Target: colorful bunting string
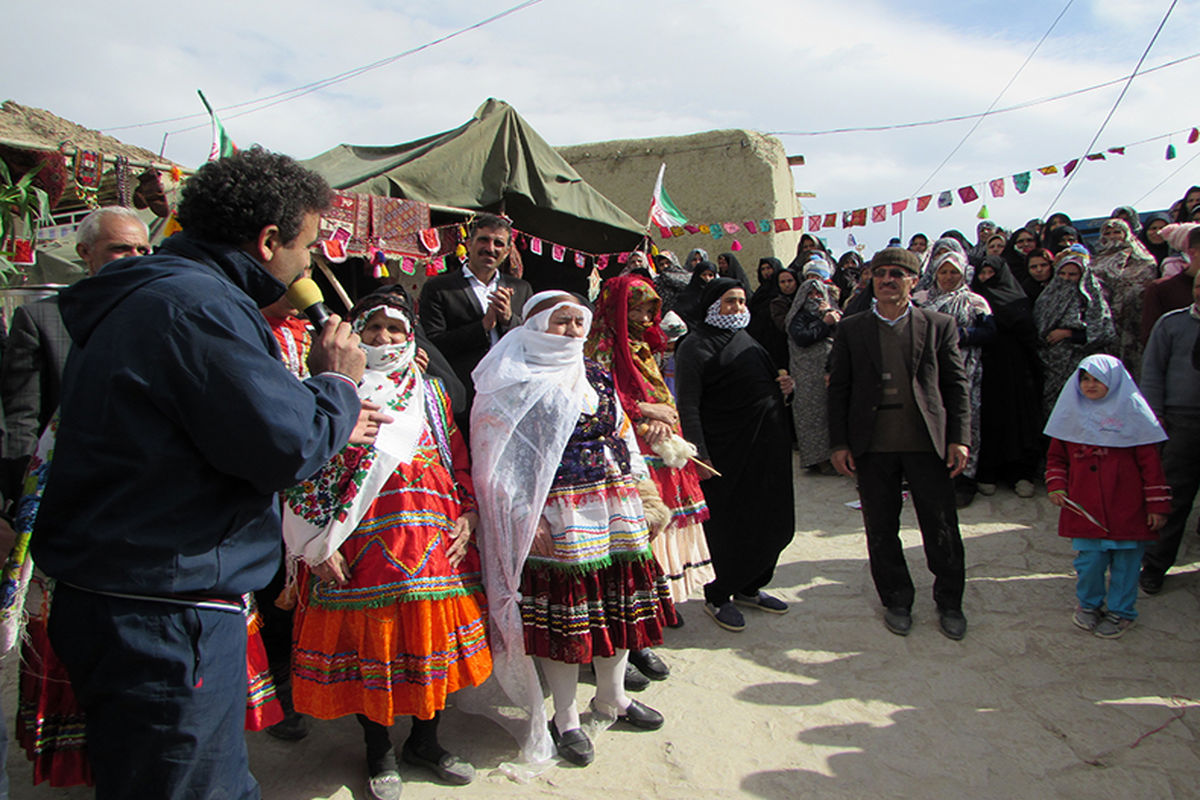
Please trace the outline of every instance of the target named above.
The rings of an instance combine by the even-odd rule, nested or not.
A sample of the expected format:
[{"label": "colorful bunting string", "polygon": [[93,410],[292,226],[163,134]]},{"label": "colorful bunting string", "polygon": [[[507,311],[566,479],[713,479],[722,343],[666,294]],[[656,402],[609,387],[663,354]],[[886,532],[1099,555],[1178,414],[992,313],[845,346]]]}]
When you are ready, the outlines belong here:
[{"label": "colorful bunting string", "polygon": [[[773,232],[804,231],[815,233],[828,228],[865,226],[869,220],[872,224],[885,222],[889,216],[896,216],[908,210],[911,198],[836,212],[793,217],[790,222],[784,219],[736,222],[711,223],[707,226],[716,240],[724,234],[734,235],[742,231],[752,234]],[[957,188],[916,197],[915,212],[924,212],[936,200],[938,209],[954,206],[956,194],[959,202],[965,204],[980,200],[983,191],[987,191],[993,199],[1006,197],[1006,183],[1010,179],[1017,194],[1025,194],[1030,188],[1033,169],[1003,177],[977,182]],[[1058,164],[1051,164],[1037,168],[1036,172],[1043,176],[1060,176],[1064,179],[1077,169],[1082,161],[1106,161],[1109,155],[1125,155],[1127,145],[1112,147]],[[662,239],[683,235],[684,228],[659,228]],[[1194,127],[1188,133],[1187,144],[1200,143],[1200,127]],[[1177,150],[1174,144],[1167,144],[1166,160],[1177,158]],[[979,210],[980,219],[989,213],[985,207]]]}]

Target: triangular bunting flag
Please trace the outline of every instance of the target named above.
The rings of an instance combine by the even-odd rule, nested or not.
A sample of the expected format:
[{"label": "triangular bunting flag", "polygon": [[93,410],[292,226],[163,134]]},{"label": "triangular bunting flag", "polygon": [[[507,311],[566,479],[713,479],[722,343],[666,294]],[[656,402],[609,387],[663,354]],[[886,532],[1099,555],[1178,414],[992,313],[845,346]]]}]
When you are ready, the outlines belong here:
[{"label": "triangular bunting flag", "polygon": [[709,234],[711,231],[711,226],[707,224],[701,224],[699,227],[699,232],[702,234]]},{"label": "triangular bunting flag", "polygon": [[1193,127],[1190,132],[1187,141],[1188,144],[1193,144],[1200,140],[1200,129]]},{"label": "triangular bunting flag", "polygon": [[684,227],[685,231],[690,234],[694,234],[699,233],[699,227],[695,225],[690,224],[686,224],[682,227]]},{"label": "triangular bunting flag", "polygon": [[930,204],[932,200],[932,195],[926,195],[918,198],[916,209],[919,212],[924,211]]},{"label": "triangular bunting flag", "polygon": [[764,233],[768,233],[772,231],[772,221],[770,220],[764,219],[759,221],[758,225],[759,227],[759,232]]},{"label": "triangular bunting flag", "polygon": [[1108,153],[1119,155],[1125,155],[1125,146],[1119,147],[1112,147],[1107,149]]},{"label": "triangular bunting flag", "polygon": [[1023,194],[1027,191],[1030,185],[1031,173],[1027,171],[1012,175],[1014,186],[1018,192],[1018,193]]},{"label": "triangular bunting flag", "polygon": [[837,223],[837,214],[836,213],[827,213],[824,217],[822,224],[822,227],[827,228],[836,227]]},{"label": "triangular bunting flag", "polygon": [[686,232],[682,226],[672,226],[672,232],[675,237],[683,236]]},{"label": "triangular bunting flag", "polygon": [[753,234],[758,232],[758,224],[753,221],[745,221],[743,225],[747,232]]},{"label": "triangular bunting flag", "polygon": [[968,203],[978,199],[979,195],[973,186],[967,186],[959,188],[958,195],[963,203]]},{"label": "triangular bunting flag", "polygon": [[992,197],[996,198],[1005,197],[1005,182],[1003,178],[999,178],[989,181],[989,187]]},{"label": "triangular bunting flag", "polygon": [[1099,161],[1106,160],[1106,156],[1102,153],[1094,153],[1086,155],[1086,159],[1090,161]]},{"label": "triangular bunting flag", "polygon": [[794,217],[792,221],[792,229],[798,231],[802,231],[804,228],[804,219],[803,215],[798,217]]},{"label": "triangular bunting flag", "polygon": [[1064,169],[1063,172],[1064,178],[1068,176],[1075,170],[1079,163],[1079,159],[1072,159],[1064,165]]},{"label": "triangular bunting flag", "polygon": [[851,225],[862,226],[866,225],[868,209],[864,207],[864,208],[854,210],[852,213],[851,221]]},{"label": "triangular bunting flag", "polygon": [[731,222],[727,222],[722,224],[725,233],[732,235],[736,234],[740,231],[740,226],[736,223]]},{"label": "triangular bunting flag", "polygon": [[671,238],[672,234],[670,228],[661,226],[659,227],[661,239]]},{"label": "triangular bunting flag", "polygon": [[1039,172],[1044,175],[1048,175],[1057,174],[1059,171],[1057,167],[1058,166],[1050,165],[1038,169]]},{"label": "triangular bunting flag", "polygon": [[874,223],[885,222],[887,217],[886,205],[876,205],[871,208],[871,221]]},{"label": "triangular bunting flag", "polygon": [[561,262],[564,260],[566,248],[564,246],[557,244],[552,244],[552,257],[554,261]]},{"label": "triangular bunting flag", "polygon": [[791,230],[791,227],[786,219],[774,219],[774,228],[775,232],[783,232]]},{"label": "triangular bunting flag", "polygon": [[990,213],[985,202],[977,213],[977,218],[983,220],[990,218]]},{"label": "triangular bunting flag", "polygon": [[529,246],[529,250],[536,255],[543,255],[543,240],[536,237],[530,238]]},{"label": "triangular bunting flag", "polygon": [[908,198],[900,201],[895,201],[891,203],[891,211],[892,215],[897,215],[903,212],[907,209],[909,202]]},{"label": "triangular bunting flag", "polygon": [[939,194],[937,202],[939,208],[945,208],[951,206],[953,203],[953,198],[951,190],[945,190]]},{"label": "triangular bunting flag", "polygon": [[807,229],[811,232],[816,232],[820,230],[822,226],[822,217],[819,215],[813,215],[808,217]]},{"label": "triangular bunting flag", "polygon": [[584,268],[586,260],[584,254],[576,251],[575,258],[575,263],[578,268]]},{"label": "triangular bunting flag", "polygon": [[597,267],[601,270],[606,269],[608,265],[609,259],[609,255],[601,255],[597,257]]},{"label": "triangular bunting flag", "polygon": [[1177,155],[1176,149],[1173,144],[1169,144],[1166,150],[1166,160],[1173,160]]},{"label": "triangular bunting flag", "polygon": [[710,226],[710,232],[714,240],[719,240],[725,233],[723,226],[719,223],[715,223]]}]

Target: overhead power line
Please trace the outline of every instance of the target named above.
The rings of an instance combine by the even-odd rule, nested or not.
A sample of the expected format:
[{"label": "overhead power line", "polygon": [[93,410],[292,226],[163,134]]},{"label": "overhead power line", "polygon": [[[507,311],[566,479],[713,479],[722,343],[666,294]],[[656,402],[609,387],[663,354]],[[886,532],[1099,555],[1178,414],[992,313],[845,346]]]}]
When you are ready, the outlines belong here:
[{"label": "overhead power line", "polygon": [[[401,59],[438,45],[463,34],[480,28],[545,1],[541,0],[527,0],[492,16],[421,45],[402,52],[338,74],[330,77],[255,99],[216,108],[219,113],[256,106],[233,114],[223,114],[223,119],[231,119],[268,108],[351,79],[365,73],[391,64]],[[207,113],[199,112],[159,120],[104,128],[103,131],[115,131],[155,126],[208,117]],[[179,133],[207,126],[207,122],[193,127],[170,132]]]},{"label": "overhead power line", "polygon": [[[1112,80],[1064,93],[1033,100],[985,112],[980,112],[913,122],[866,126],[844,127],[812,131],[766,131],[769,135],[784,136],[811,137],[866,132],[877,132],[933,126],[954,122],[964,121],[1016,111],[1084,94],[1118,84],[1129,79],[1129,74]],[[1200,51],[1144,70],[1138,73],[1144,76],[1200,57]]]},{"label": "overhead power line", "polygon": [[1014,73],[983,114],[978,117],[972,126],[939,164],[913,193],[914,196],[918,195],[953,157],[973,134],[996,106],[1004,95],[1031,61],[1062,18],[1073,4],[1074,0],[1067,0],[1066,4],[1053,21],[1020,66]]},{"label": "overhead power line", "polygon": [[1179,0],[1172,1],[1158,27],[1144,50],[1133,71],[1129,76],[1116,100],[1090,142],[1079,157],[1077,166],[1067,177],[1059,191],[1049,205],[1043,217],[1048,216],[1059,201],[1074,178],[1080,171],[1086,160],[1086,155],[1090,153],[1125,96],[1130,86],[1168,20],[1176,5]]}]

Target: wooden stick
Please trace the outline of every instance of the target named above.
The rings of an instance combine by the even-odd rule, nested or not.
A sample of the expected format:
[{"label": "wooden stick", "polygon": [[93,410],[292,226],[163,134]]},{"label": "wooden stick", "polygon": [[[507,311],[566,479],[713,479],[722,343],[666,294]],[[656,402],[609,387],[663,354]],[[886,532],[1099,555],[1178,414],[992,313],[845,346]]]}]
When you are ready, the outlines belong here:
[{"label": "wooden stick", "polygon": [[706,470],[716,477],[723,477],[723,475],[710,465],[694,457],[689,457],[689,460]]},{"label": "wooden stick", "polygon": [[323,257],[318,256],[314,260],[321,271],[330,282],[333,288],[348,311],[352,308],[353,304],[349,296]]}]

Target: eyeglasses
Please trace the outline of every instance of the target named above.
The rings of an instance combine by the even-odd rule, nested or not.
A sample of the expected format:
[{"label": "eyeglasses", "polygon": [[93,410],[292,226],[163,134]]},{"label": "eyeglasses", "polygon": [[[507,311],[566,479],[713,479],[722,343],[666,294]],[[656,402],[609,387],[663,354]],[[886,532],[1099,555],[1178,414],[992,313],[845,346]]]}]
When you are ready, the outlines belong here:
[{"label": "eyeglasses", "polygon": [[900,268],[884,269],[886,268],[875,268],[872,272],[873,277],[889,277],[895,279],[902,279],[910,276],[911,273],[904,269]]}]

